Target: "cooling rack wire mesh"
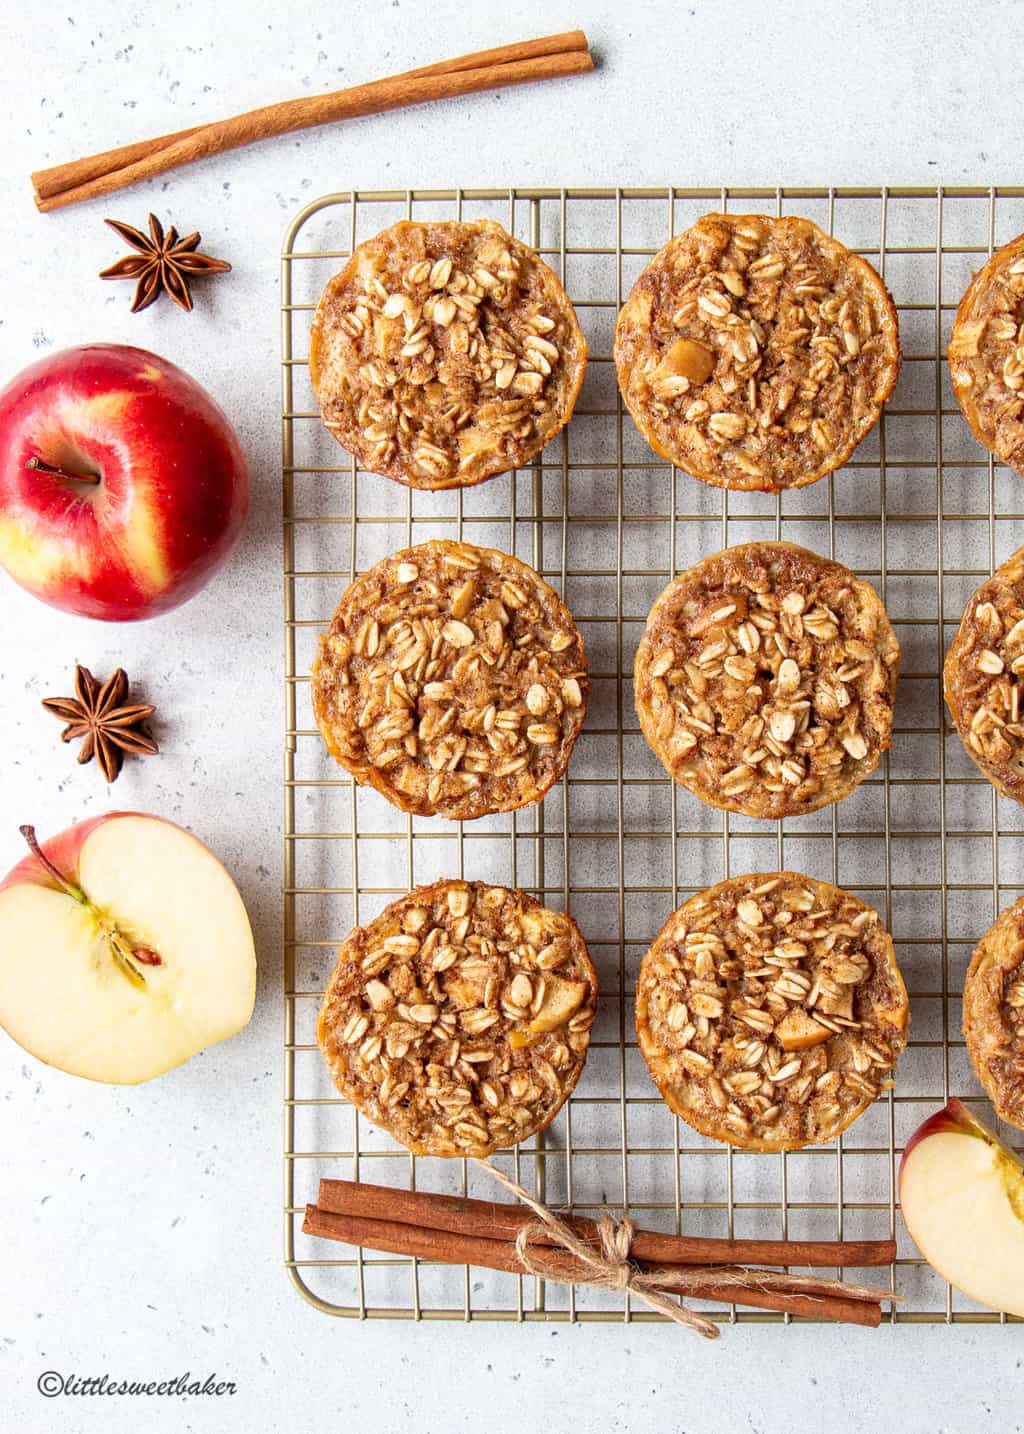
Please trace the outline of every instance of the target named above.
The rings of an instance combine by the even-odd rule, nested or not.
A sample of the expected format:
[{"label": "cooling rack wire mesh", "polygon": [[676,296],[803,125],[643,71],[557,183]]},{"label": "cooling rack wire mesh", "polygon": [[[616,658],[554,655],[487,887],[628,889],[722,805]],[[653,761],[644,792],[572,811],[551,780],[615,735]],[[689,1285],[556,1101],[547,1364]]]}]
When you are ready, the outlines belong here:
[{"label": "cooling rack wire mesh", "polygon": [[[463,1162],[411,1157],[337,1096],[315,1045],[315,1015],[339,939],[413,885],[452,875],[516,885],[577,916],[599,971],[601,998],[587,1065],[576,1093],[549,1130],[496,1160],[548,1203],[580,1213],[627,1213],[646,1227],[696,1234],[804,1238],[898,1237],[893,1280],[903,1298],[892,1323],[1005,1320],[963,1298],[920,1261],[898,1218],[895,1179],[900,1151],[916,1125],[952,1094],[986,1109],[962,1045],[960,992],[973,943],[1021,890],[1024,813],[977,774],[948,725],[940,684],[941,659],[968,595],[1024,538],[1020,481],[976,446],[956,408],[943,355],[956,302],[987,254],[1024,229],[1024,188],[469,190],[335,193],[308,205],[289,226],[282,255],[283,544],[286,723],[284,762],[285,1258],[296,1288],[321,1311],[354,1317],[486,1320],[645,1320],[658,1318],[611,1295],[521,1277],[330,1247],[301,1233],[302,1213],[322,1174],[488,1197],[491,1182]],[[666,239],[712,209],[806,215],[877,266],[898,304],[904,363],[898,388],[878,428],[839,472],[806,489],[775,496],[716,491],[673,469],[648,449],[620,405],[610,353],[615,317],[636,276]],[[408,817],[354,784],[326,755],[311,713],[308,676],[317,638],[350,579],[390,551],[432,537],[463,538],[513,552],[537,568],[568,602],[586,639],[593,685],[588,717],[566,777],[538,807],[466,824]],[[633,1036],[632,996],[639,959],[669,912],[694,892],[731,874],[790,867],[847,887],[875,906],[893,935],[912,1000],[912,1035],[893,1090],[832,1145],[778,1156],[734,1150],[700,1137],[671,1115],[652,1085]],[[357,243],[398,219],[494,218],[538,250],[561,275],[591,346],[590,368],[573,421],[529,467],[462,492],[417,493],[359,469],[320,426],[306,366],[310,320],[322,287]],[[630,687],[633,654],[651,603],[669,578],[710,551],[755,538],[788,538],[843,561],[879,588],[903,648],[893,747],[875,774],[842,803],[801,819],[765,824],[708,809],[668,779],[640,736]],[[799,1322],[782,1315],[709,1306],[707,1313],[732,1321]]]}]

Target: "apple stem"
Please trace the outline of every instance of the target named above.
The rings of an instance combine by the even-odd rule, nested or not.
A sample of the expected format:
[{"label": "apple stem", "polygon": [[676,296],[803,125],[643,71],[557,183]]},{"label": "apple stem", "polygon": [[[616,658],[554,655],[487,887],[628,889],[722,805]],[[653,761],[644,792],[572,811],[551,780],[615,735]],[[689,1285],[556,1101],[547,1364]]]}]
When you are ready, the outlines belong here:
[{"label": "apple stem", "polygon": [[[158,966],[163,964],[160,955],[149,947],[143,946],[132,947],[116,928],[100,916],[100,926],[109,945],[115,962],[127,977],[136,985],[145,986],[147,980],[136,965],[136,961],[148,966]],[[37,839],[34,827],[30,825],[22,825],[19,829],[33,855],[64,892],[81,904],[95,910],[84,890],[71,884],[45,854]]]},{"label": "apple stem", "polygon": [[80,888],[73,885],[46,856],[37,839],[33,825],[21,825],[19,830],[36,859],[56,882],[64,892],[82,905],[89,905],[85,892]]},{"label": "apple stem", "polygon": [[72,472],[57,465],[50,464],[36,456],[32,456],[25,464],[26,469],[38,471],[70,481],[96,486],[101,482],[100,476],[92,473],[82,473]]}]

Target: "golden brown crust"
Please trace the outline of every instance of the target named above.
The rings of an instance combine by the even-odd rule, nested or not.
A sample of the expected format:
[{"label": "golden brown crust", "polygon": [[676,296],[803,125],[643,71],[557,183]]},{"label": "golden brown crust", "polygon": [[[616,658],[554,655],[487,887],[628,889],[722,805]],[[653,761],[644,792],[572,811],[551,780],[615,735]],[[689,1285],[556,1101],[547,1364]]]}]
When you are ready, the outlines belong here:
[{"label": "golden brown crust", "polygon": [[844,566],[788,542],[740,544],[706,558],[668,584],[652,608],[635,658],[634,691],[641,730],[669,775],[710,805],[766,819],[807,813],[844,797],[873,771],[890,743],[900,647],[875,589]]},{"label": "golden brown crust", "polygon": [[471,819],[537,802],[564,772],[584,719],[589,686],[583,639],[565,605],[534,570],[510,555],[465,543],[437,540],[392,554],[355,580],[343,595],[312,667],[313,711],[329,751],[360,783],[372,786],[400,809],[417,814]]},{"label": "golden brown crust", "polygon": [[728,488],[773,491],[810,484],[843,464],[877,421],[898,377],[900,353],[896,310],[881,278],[867,262],[803,218],[710,214],[670,241],[642,272],[618,318],[614,352],[621,393],[638,427],[654,450],[703,482]]},{"label": "golden brown crust", "polygon": [[571,304],[554,272],[531,250],[492,221],[438,223],[399,222],[362,244],[324,290],[313,322],[309,357],[310,375],[326,428],[366,467],[417,489],[441,489],[471,485],[531,461],[572,415],[585,372],[587,347]]},{"label": "golden brown crust", "polygon": [[341,945],[319,1015],[317,1038],[337,1088],[369,1118],[416,1154],[482,1157],[546,1129],[570,1094],[583,1068],[597,1001],[597,978],[580,930],[568,915],[550,911],[520,890],[444,879],[392,902],[369,926],[355,928]]},{"label": "golden brown crust", "polygon": [[948,356],[953,387],[965,419],[979,442],[1018,472],[1024,474],[1024,233],[996,252],[975,276],[961,299],[951,333]]},{"label": "golden brown crust", "polygon": [[970,597],[944,663],[944,696],[965,750],[1000,793],[1024,803],[1024,581],[1024,549],[1020,550],[994,572]]},{"label": "golden brown crust", "polygon": [[973,952],[965,981],[963,1000],[963,1032],[975,1073],[1001,1118],[1024,1130],[1024,898],[1000,915]]},{"label": "golden brown crust", "polygon": [[671,915],[641,963],[635,1002],[638,1041],[653,1078],[669,1107],[702,1134],[734,1145],[764,1151],[791,1150],[837,1137],[885,1088],[906,1041],[910,1005],[891,941],[876,912],[843,890],[791,871],[733,878],[696,895]]}]

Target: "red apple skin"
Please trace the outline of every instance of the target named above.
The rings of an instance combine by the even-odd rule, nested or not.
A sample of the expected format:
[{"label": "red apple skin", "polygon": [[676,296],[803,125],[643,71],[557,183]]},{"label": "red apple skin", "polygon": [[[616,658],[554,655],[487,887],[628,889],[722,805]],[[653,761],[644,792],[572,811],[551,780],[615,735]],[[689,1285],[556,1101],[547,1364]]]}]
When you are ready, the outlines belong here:
[{"label": "red apple skin", "polygon": [[[0,394],[0,562],[18,584],[51,605],[82,616],[111,621],[147,619],[177,606],[198,591],[235,547],[248,511],[248,473],[240,445],[224,413],[199,384],[170,361],[133,346],[93,344],[54,353],[19,373]],[[86,476],[86,481],[74,481],[25,466],[33,458]]]},{"label": "red apple skin", "polygon": [[977,1136],[981,1134],[978,1123],[959,1099],[951,1098],[946,1105],[923,1122],[912,1135],[904,1149],[900,1164],[900,1179],[908,1158],[915,1147],[922,1141],[930,1136],[946,1131],[955,1131],[968,1135]]},{"label": "red apple skin", "polygon": [[[112,820],[128,817],[139,817],[149,820],[168,822],[166,818],[158,817],[148,813],[125,811],[113,811],[89,819],[66,829],[57,835],[39,843],[44,854],[71,884],[77,884],[79,855],[86,838],[97,828]],[[58,884],[30,851],[0,882],[0,891],[19,883],[33,883],[59,890]],[[200,840],[188,833],[195,840]]]}]

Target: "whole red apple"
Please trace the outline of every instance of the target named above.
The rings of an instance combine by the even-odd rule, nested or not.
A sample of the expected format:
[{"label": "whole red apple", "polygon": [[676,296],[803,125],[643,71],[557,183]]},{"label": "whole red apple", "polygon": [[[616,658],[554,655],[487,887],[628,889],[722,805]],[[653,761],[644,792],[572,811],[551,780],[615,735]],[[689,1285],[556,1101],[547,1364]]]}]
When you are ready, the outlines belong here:
[{"label": "whole red apple", "polygon": [[223,411],[197,382],[169,361],[137,347],[95,344],[60,351],[23,370],[0,394],[0,563],[20,585],[49,604],[83,616],[118,621],[146,619],[177,606],[200,589],[235,546],[248,511],[248,474],[240,445]]}]

